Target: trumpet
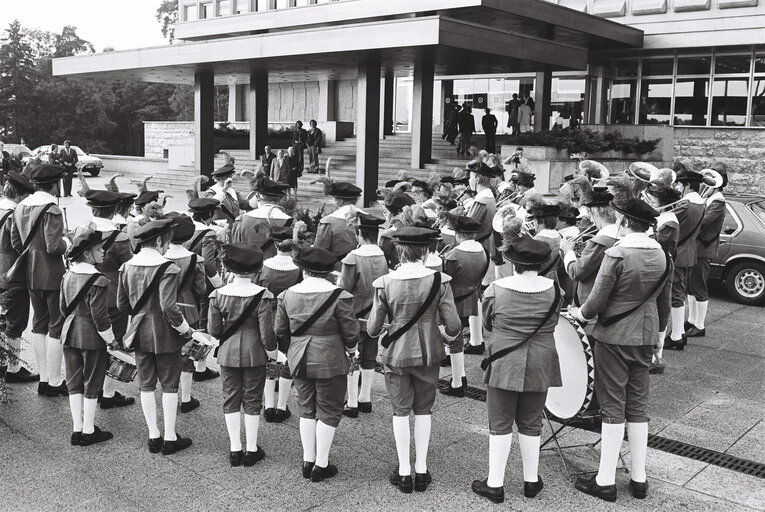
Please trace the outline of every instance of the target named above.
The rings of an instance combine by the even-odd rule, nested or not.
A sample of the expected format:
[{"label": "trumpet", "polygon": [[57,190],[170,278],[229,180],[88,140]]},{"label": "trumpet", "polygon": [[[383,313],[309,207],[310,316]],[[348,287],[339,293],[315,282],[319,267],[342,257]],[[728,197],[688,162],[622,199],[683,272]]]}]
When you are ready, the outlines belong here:
[{"label": "trumpet", "polygon": [[658,212],[670,211],[674,212],[674,211],[683,207],[687,206],[689,200],[685,199],[681,199],[679,200],[661,207],[655,208]]},{"label": "trumpet", "polygon": [[581,241],[585,237],[594,234],[599,230],[595,224],[592,224],[578,234],[572,237],[568,237],[567,240],[574,243]]}]

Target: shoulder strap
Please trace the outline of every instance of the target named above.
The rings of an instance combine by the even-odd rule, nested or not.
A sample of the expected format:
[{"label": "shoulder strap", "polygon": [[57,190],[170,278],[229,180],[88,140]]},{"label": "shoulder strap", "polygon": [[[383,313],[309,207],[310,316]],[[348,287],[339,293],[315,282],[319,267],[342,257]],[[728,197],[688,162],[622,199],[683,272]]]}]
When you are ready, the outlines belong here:
[{"label": "shoulder strap", "polygon": [[173,262],[168,261],[159,266],[152,279],[149,285],[132,308],[131,315],[135,315],[144,306],[148,299],[159,286],[159,282],[167,269]]},{"label": "shoulder strap", "polygon": [[671,257],[668,252],[665,251],[666,267],[662,277],[656,284],[649,294],[636,306],[628,310],[599,321],[599,323],[605,327],[608,327],[632,314],[645,304],[655,293],[659,291],[669,277],[671,265]]},{"label": "shoulder strap", "polygon": [[412,327],[416,324],[428,309],[432,303],[441,285],[441,272],[435,272],[432,285],[427,297],[422,305],[415,315],[403,326],[393,333],[387,333],[381,341],[382,347],[387,348],[395,341],[408,331]]},{"label": "shoulder strap", "polygon": [[558,253],[551,263],[545,268],[544,269],[540,271],[538,275],[543,276],[544,276],[554,268],[556,267],[560,259],[560,253]]},{"label": "shoulder strap", "polygon": [[214,357],[218,357],[218,352],[223,343],[233,335],[237,330],[241,328],[246,319],[253,313],[258,306],[266,290],[262,290],[254,296],[237,319],[232,323],[228,325],[219,338],[219,345],[215,350]]},{"label": "shoulder strap", "polygon": [[32,226],[26,239],[23,243],[22,248],[20,252],[22,252],[28,248],[34,236],[39,229],[41,225],[45,215],[49,209],[53,206],[53,203],[45,204],[35,220],[34,224]]},{"label": "shoulder strap", "polygon": [[62,311],[64,319],[65,318],[72,314],[72,313],[79,303],[84,299],[86,294],[95,282],[102,275],[99,273],[93,273],[83,286],[77,293],[71,302],[64,307],[66,308]]},{"label": "shoulder strap", "polygon": [[192,241],[189,247],[189,249],[193,252],[195,252],[196,248],[203,239],[208,232],[213,231],[210,229],[206,229],[201,231],[200,232]]},{"label": "shoulder strap", "polygon": [[291,333],[291,336],[299,336],[306,332],[318,319],[322,314],[328,310],[330,306],[334,303],[343,291],[343,288],[336,288],[330,295],[326,301],[301,325],[296,330]]},{"label": "shoulder strap", "polygon": [[114,230],[105,241],[102,246],[105,254],[111,247],[112,247],[121,231],[117,230]]},{"label": "shoulder strap", "polygon": [[521,342],[513,346],[498,351],[482,361],[480,365],[482,370],[486,370],[491,363],[505,356],[514,351],[529,341],[550,319],[554,314],[558,308],[561,296],[559,287],[557,283],[553,283],[555,293],[555,297],[553,302],[541,323],[537,327],[534,331],[530,334]]},{"label": "shoulder strap", "polygon": [[466,299],[472,295],[481,288],[482,284],[483,276],[485,276],[488,271],[489,267],[490,258],[488,252],[484,250],[484,254],[486,255],[487,260],[482,272],[481,273],[481,279],[479,282],[478,286],[468,293],[455,297],[454,301],[456,303]]},{"label": "shoulder strap", "polygon": [[678,241],[677,246],[678,247],[684,244],[695,234],[702,223],[704,218],[704,217],[703,213],[702,215],[698,222],[695,226],[682,240]]},{"label": "shoulder strap", "polygon": [[14,212],[14,210],[10,210],[2,217],[4,218],[0,219],[0,226],[4,225],[5,223],[10,217]]},{"label": "shoulder strap", "polygon": [[189,266],[186,271],[179,285],[179,290],[183,288],[187,284],[194,272],[197,262],[198,255],[195,252],[191,257]]}]

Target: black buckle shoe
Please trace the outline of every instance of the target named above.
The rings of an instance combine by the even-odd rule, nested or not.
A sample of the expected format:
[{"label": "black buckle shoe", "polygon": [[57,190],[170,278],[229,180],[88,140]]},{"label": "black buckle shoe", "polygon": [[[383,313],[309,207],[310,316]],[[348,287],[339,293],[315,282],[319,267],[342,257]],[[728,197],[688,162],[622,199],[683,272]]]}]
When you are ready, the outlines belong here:
[{"label": "black buckle shoe", "polygon": [[347,405],[344,409],[342,415],[351,418],[357,418],[359,414],[359,407],[353,407],[355,408],[347,407]]},{"label": "black buckle shoe", "polygon": [[680,351],[684,350],[684,349],[687,344],[687,338],[684,333],[680,340],[673,340],[669,335],[665,338],[664,345],[664,350],[673,350]]},{"label": "black buckle shoe", "polygon": [[487,483],[487,478],[482,480],[474,480],[471,486],[473,492],[478,495],[486,498],[495,503],[500,503],[504,502],[504,487],[490,487]]},{"label": "black buckle shoe", "polygon": [[326,479],[332,478],[338,474],[338,470],[336,466],[332,464],[328,464],[327,467],[323,468],[314,464],[310,476],[311,482],[320,482]]},{"label": "black buckle shoe", "polygon": [[38,383],[38,385],[37,394],[43,396],[47,396],[48,389],[49,385],[48,382],[42,382],[42,381]]},{"label": "black buckle shoe", "polygon": [[290,416],[291,418],[291,413],[288,407],[285,410],[277,409],[275,411],[273,422],[277,423],[281,423],[288,419]]},{"label": "black buckle shoe", "polygon": [[617,498],[617,490],[615,485],[601,486],[597,484],[596,475],[593,475],[589,477],[578,477],[575,483],[576,489],[584,493],[609,502],[615,502]]},{"label": "black buckle shoe", "polygon": [[237,451],[231,451],[229,455],[230,467],[237,467],[242,465],[244,455],[242,450]]},{"label": "black buckle shoe", "polygon": [[465,397],[465,386],[461,386],[457,388],[455,388],[450,385],[446,386],[439,389],[440,393],[447,396],[460,397]]},{"label": "black buckle shoe", "polygon": [[372,412],[372,403],[370,402],[358,402],[358,406],[359,412],[363,413],[368,414]]},{"label": "black buckle shoe", "polygon": [[392,485],[397,487],[403,493],[408,494],[412,493],[413,489],[413,481],[411,475],[401,476],[396,468],[389,476],[389,481]]},{"label": "black buckle shoe", "polygon": [[637,499],[645,499],[647,495],[648,485],[647,481],[645,482],[636,482],[630,479],[629,485],[629,489],[633,497]]},{"label": "black buckle shoe", "polygon": [[649,369],[649,374],[664,374],[666,368],[666,364],[662,357],[655,362],[651,362]]},{"label": "black buckle shoe", "polygon": [[204,371],[200,372],[195,371],[192,378],[194,382],[200,382],[217,378],[220,376],[220,373],[209,368],[206,368]]},{"label": "black buckle shoe", "polygon": [[58,396],[64,397],[69,395],[65,380],[60,385],[56,386],[47,385],[46,396],[49,397],[60,397]]},{"label": "black buckle shoe", "polygon": [[269,408],[264,410],[264,417],[266,422],[274,422],[276,410],[275,408]]},{"label": "black buckle shoe", "polygon": [[481,343],[480,345],[472,345],[468,343],[464,345],[464,354],[469,355],[480,355],[484,354],[485,350],[485,343]]},{"label": "black buckle shoe", "polygon": [[131,397],[127,397],[118,392],[115,392],[114,396],[110,398],[102,397],[100,400],[100,409],[109,409],[129,406],[135,404],[135,398]]},{"label": "black buckle shoe", "polygon": [[689,329],[687,329],[685,334],[687,338],[696,337],[705,337],[705,329],[706,328],[702,329],[699,328],[694,325]]},{"label": "black buckle shoe", "polygon": [[266,455],[264,450],[260,447],[257,447],[257,450],[254,452],[245,451],[243,459],[243,464],[245,467],[249,467],[260,461],[264,459]]},{"label": "black buckle shoe", "polygon": [[79,446],[81,441],[82,433],[83,432],[72,432],[70,440],[70,444],[73,446]]},{"label": "black buckle shoe", "polygon": [[200,402],[192,396],[189,402],[181,402],[180,409],[181,413],[187,413],[191,412],[196,409],[200,406]]},{"label": "black buckle shoe", "polygon": [[96,425],[94,428],[94,432],[90,434],[83,433],[80,440],[80,446],[88,446],[94,444],[103,442],[111,439],[115,436],[111,432],[107,431],[101,431]]},{"label": "black buckle shoe", "polygon": [[25,368],[21,367],[17,372],[6,372],[5,379],[7,383],[22,383],[39,381],[39,375],[31,372]]},{"label": "black buckle shoe", "polygon": [[418,492],[422,492],[426,491],[428,487],[432,482],[432,477],[429,471],[424,472],[426,473],[415,473],[414,490]]},{"label": "black buckle shoe", "polygon": [[537,482],[524,482],[524,496],[527,498],[533,498],[537,496],[539,492],[543,489],[544,485],[541,476],[537,476],[538,480]]},{"label": "black buckle shoe", "polygon": [[156,438],[149,438],[148,442],[148,446],[149,452],[155,454],[160,452],[163,444],[163,439],[161,436]]},{"label": "black buckle shoe", "polygon": [[316,463],[312,462],[304,461],[301,468],[302,472],[302,475],[304,479],[309,479],[311,476],[312,471],[315,464]]},{"label": "black buckle shoe", "polygon": [[185,438],[177,434],[176,435],[177,439],[174,441],[164,441],[162,444],[162,451],[163,455],[170,455],[176,453],[189,447],[192,445],[192,440],[189,438]]}]

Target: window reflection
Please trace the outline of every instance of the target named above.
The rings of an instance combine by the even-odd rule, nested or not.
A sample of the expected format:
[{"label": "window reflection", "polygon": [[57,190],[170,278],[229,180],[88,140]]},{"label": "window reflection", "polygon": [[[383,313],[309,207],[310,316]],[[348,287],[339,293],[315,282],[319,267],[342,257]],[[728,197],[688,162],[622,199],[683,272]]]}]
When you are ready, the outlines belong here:
[{"label": "window reflection", "polygon": [[713,96],[711,124],[717,126],[744,126],[746,123],[746,117],[748,90],[748,78],[723,78],[714,80],[712,91]]},{"label": "window reflection", "polygon": [[706,126],[708,99],[709,82],[708,78],[685,78],[677,80],[675,88],[675,98],[674,125]]},{"label": "window reflection", "polygon": [[672,89],[672,79],[642,79],[639,110],[640,120],[640,124],[670,124]]},{"label": "window reflection", "polygon": [[765,76],[763,76],[754,78],[751,105],[751,115],[750,126],[765,126]]},{"label": "window reflection", "polygon": [[635,120],[634,116],[637,85],[636,80],[623,80],[619,81],[614,81],[611,88],[611,103],[610,107],[611,119],[611,124],[633,124]]}]

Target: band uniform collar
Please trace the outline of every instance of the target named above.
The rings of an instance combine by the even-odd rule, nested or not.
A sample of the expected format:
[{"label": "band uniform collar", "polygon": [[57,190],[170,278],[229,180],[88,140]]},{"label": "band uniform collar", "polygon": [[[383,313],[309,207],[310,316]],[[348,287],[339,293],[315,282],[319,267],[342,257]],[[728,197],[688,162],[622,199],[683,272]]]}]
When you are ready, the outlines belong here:
[{"label": "band uniform collar", "polygon": [[217,293],[228,296],[243,297],[251,297],[261,292],[264,288],[252,282],[249,278],[240,277],[236,276],[233,281],[217,290]]},{"label": "band uniform collar", "polygon": [[300,269],[294,262],[290,255],[283,255],[277,254],[277,255],[267,259],[263,262],[263,266],[272,270],[279,271],[292,271]]},{"label": "band uniform collar", "polygon": [[706,199],[706,204],[707,206],[711,205],[712,202],[717,201],[725,202],[725,199],[723,195],[720,191],[716,191],[716,192],[712,194],[709,198]]},{"label": "band uniform collar", "polygon": [[134,266],[147,267],[157,267],[168,261],[159,252],[152,248],[142,248],[132,259],[126,262]]},{"label": "band uniform collar", "polygon": [[655,240],[651,238],[648,233],[629,233],[620,239],[615,245],[624,248],[654,249],[662,249],[661,245]]},{"label": "band uniform collar", "polygon": [[548,290],[553,287],[554,281],[541,275],[529,274],[528,272],[523,274],[518,274],[510,276],[494,281],[493,284],[501,288],[512,290],[521,293],[540,293]]},{"label": "band uniform collar", "polygon": [[104,218],[100,217],[93,217],[91,220],[95,227],[95,230],[99,232],[110,232],[118,230],[117,226],[114,223],[111,219]]},{"label": "band uniform collar", "polygon": [[92,275],[93,274],[98,273],[98,271],[93,264],[84,262],[73,262],[70,267],[70,272],[78,274],[88,274]]},{"label": "band uniform collar", "polygon": [[337,287],[325,279],[321,278],[307,276],[299,283],[289,288],[290,291],[301,294],[308,294],[321,293],[335,290]]},{"label": "band uniform collar", "polygon": [[171,243],[168,248],[164,255],[164,258],[172,260],[176,260],[191,256],[196,254],[186,249],[183,245]]},{"label": "band uniform collar", "polygon": [[363,244],[350,252],[356,256],[363,257],[384,256],[384,253],[380,247],[376,245],[372,244]]},{"label": "band uniform collar", "polygon": [[483,246],[475,240],[465,240],[455,247],[456,249],[461,251],[473,253],[480,253],[484,252]]},{"label": "band uniform collar", "polygon": [[56,203],[56,198],[50,194],[44,191],[39,190],[33,193],[19,203],[24,206],[41,206],[49,204]]},{"label": "band uniform collar", "polygon": [[0,209],[7,210],[12,210],[16,208],[17,204],[17,203],[3,196],[4,197],[0,197]]},{"label": "band uniform collar", "polygon": [[665,211],[660,213],[660,214],[657,218],[657,229],[661,228],[664,225],[670,222],[680,225],[676,215],[673,211]]},{"label": "band uniform collar", "polygon": [[689,203],[696,204],[702,204],[702,206],[705,202],[704,199],[700,196],[698,192],[694,191],[692,191],[684,196],[683,199],[687,199]]}]

